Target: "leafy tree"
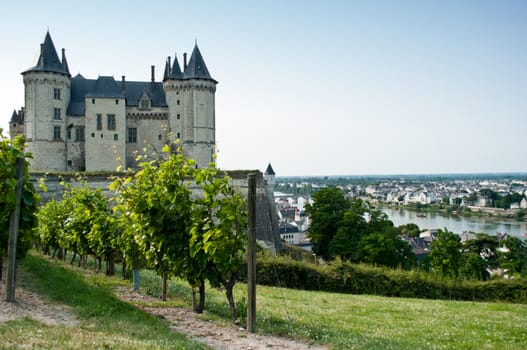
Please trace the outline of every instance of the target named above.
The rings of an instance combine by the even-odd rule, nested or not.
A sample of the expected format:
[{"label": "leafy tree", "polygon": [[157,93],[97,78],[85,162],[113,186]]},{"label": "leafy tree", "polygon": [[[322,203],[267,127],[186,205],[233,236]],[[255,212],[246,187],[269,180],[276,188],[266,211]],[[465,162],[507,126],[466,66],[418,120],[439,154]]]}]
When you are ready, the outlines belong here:
[{"label": "leafy tree", "polygon": [[306,205],[306,214],[311,218],[311,224],[309,230],[309,236],[313,245],[313,251],[326,259],[330,259],[329,244],[337,233],[338,228],[339,228],[344,217],[344,213],[351,207],[351,202],[345,198],[344,193],[339,189],[335,187],[323,188],[315,192],[312,196],[314,203]]},{"label": "leafy tree", "polygon": [[[24,146],[24,139],[19,136],[12,140],[5,138],[0,128],[0,177],[3,181],[0,181],[0,268],[1,268],[3,257],[7,254],[8,246],[10,219],[11,212],[16,208],[16,193],[17,181],[15,164],[17,158],[28,158],[32,155],[23,152]],[[17,258],[24,257],[32,242],[32,231],[36,223],[35,213],[40,199],[36,193],[35,189],[29,179],[28,164],[25,160],[24,165],[22,183],[22,196],[20,208],[19,229],[17,239]]]},{"label": "leafy tree", "polygon": [[415,263],[415,255],[411,250],[410,245],[393,234],[374,232],[362,237],[358,245],[358,257],[359,261],[378,265],[382,265],[394,268],[399,266],[408,269]]},{"label": "leafy tree", "polygon": [[463,242],[462,245],[463,253],[472,253],[477,255],[481,257],[485,264],[485,268],[497,268],[497,255],[496,250],[498,246],[498,241],[496,236],[491,236],[487,234],[477,234],[475,239],[468,240]]},{"label": "leafy tree", "polygon": [[523,195],[519,193],[515,192],[507,194],[498,200],[497,199],[495,206],[500,208],[509,209],[510,209],[512,203],[519,203],[523,199]]},{"label": "leafy tree", "polygon": [[500,242],[502,247],[506,248],[507,251],[500,252],[498,256],[498,262],[500,267],[509,270],[510,272],[519,274],[523,275],[527,275],[527,243],[519,238],[511,236]]},{"label": "leafy tree", "polygon": [[213,286],[221,286],[225,289],[230,308],[232,321],[236,320],[237,316],[233,293],[233,288],[237,280],[239,268],[243,260],[247,237],[247,216],[245,200],[231,185],[229,176],[219,174],[217,169],[212,166],[208,168],[198,169],[194,171],[195,181],[203,190],[203,197],[196,200],[193,209],[193,222],[190,245],[192,268],[191,278],[197,278],[197,282],[202,284],[203,273],[204,271]]},{"label": "leafy tree", "polygon": [[350,209],[345,211],[342,220],[337,228],[337,232],[333,239],[329,243],[329,256],[334,257],[339,256],[344,259],[357,262],[359,260],[358,249],[358,244],[361,238],[361,236],[368,233],[368,223],[365,216],[369,209],[368,204],[360,199],[355,199],[351,202]]},{"label": "leafy tree", "polygon": [[[191,221],[191,194],[186,180],[194,166],[194,161],[185,159],[182,153],[169,155],[166,161],[157,161],[141,162],[139,171],[123,180],[118,180],[112,185],[112,189],[119,189],[120,212],[125,215],[134,229],[133,237],[143,255],[145,256],[148,266],[163,278],[162,293],[162,299],[166,301],[166,285],[167,279],[173,276],[181,276],[189,259],[189,240]],[[170,147],[166,146],[162,149],[166,153],[170,152]]]},{"label": "leafy tree", "polygon": [[468,252],[462,254],[462,263],[460,269],[460,273],[464,276],[468,278],[483,280],[489,279],[490,275],[487,270],[487,264],[485,260],[478,254],[473,252]]},{"label": "leafy tree", "polygon": [[433,270],[441,273],[446,276],[458,277],[460,267],[462,262],[460,238],[459,236],[450,231],[445,228],[445,230],[439,230],[437,239],[433,240],[430,245],[430,265]]},{"label": "leafy tree", "polygon": [[397,227],[398,231],[399,231],[400,235],[406,235],[409,237],[419,237],[420,232],[420,228],[416,224],[412,223],[407,223],[409,224],[404,224]]}]

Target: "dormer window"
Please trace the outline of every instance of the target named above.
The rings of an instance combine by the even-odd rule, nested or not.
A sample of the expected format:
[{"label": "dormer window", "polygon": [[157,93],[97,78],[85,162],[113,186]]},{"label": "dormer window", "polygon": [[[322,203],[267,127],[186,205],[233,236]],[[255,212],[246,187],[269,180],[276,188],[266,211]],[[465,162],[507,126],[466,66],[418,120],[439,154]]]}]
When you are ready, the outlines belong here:
[{"label": "dormer window", "polygon": [[146,110],[150,109],[150,101],[148,100],[141,100],[140,103],[140,109],[142,110]]},{"label": "dormer window", "polygon": [[139,109],[142,110],[150,110],[151,108],[151,101],[146,91],[144,91],[139,99]]}]

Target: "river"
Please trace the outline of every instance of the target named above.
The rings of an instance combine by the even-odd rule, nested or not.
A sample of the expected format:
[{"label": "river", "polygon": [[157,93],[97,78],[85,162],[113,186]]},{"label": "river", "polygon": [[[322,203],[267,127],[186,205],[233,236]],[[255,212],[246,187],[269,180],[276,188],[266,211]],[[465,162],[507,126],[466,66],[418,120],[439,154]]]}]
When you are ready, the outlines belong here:
[{"label": "river", "polygon": [[508,219],[483,217],[467,217],[452,215],[445,215],[438,213],[421,213],[399,208],[381,208],[388,215],[390,220],[397,226],[409,223],[415,223],[421,229],[441,229],[445,228],[455,233],[460,234],[465,231],[469,231],[477,233],[486,233],[494,236],[498,232],[507,234],[525,239],[527,234],[527,222],[523,221],[516,221]]}]

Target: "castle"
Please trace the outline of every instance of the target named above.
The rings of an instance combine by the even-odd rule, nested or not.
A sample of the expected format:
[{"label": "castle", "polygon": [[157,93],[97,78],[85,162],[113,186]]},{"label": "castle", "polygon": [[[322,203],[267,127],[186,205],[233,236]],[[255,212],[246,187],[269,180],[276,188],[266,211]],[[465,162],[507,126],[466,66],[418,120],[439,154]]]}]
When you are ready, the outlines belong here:
[{"label": "castle", "polygon": [[215,147],[215,92],[217,82],[211,76],[196,43],[188,63],[186,52],[183,56],[183,69],[181,69],[176,56],[167,58],[162,82],[154,81],[155,69],[151,65],[151,81],[127,81],[124,75],[119,82],[110,76],[100,76],[96,79],[88,79],[79,74],[72,78],[63,48],[60,60],[48,30],[40,49],[40,55],[36,65],[22,73],[25,90],[25,106],[18,111],[14,110],[10,123],[10,135],[23,134],[27,143],[27,151],[33,154],[30,164],[32,171],[115,171],[118,166],[134,168],[137,164],[137,156],[146,153],[160,154],[163,146],[178,140],[186,156],[195,160],[198,167],[205,167],[214,159]]}]

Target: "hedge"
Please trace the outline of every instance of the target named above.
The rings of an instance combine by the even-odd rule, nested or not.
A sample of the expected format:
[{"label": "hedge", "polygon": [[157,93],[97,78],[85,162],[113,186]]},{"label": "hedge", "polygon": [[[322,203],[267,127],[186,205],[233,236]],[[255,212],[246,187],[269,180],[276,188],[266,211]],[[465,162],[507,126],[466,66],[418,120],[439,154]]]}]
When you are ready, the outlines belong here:
[{"label": "hedge", "polygon": [[[258,254],[257,263],[257,284],[296,289],[343,293],[376,295],[394,297],[478,301],[523,303],[527,305],[527,279],[523,278],[513,279],[499,279],[487,281],[466,280],[445,278],[432,273],[413,271],[396,270],[359,264],[352,264],[348,262],[337,260],[328,264],[320,265],[294,260],[288,257],[272,256],[265,254]],[[241,276],[246,276],[246,266],[242,266]]]}]

